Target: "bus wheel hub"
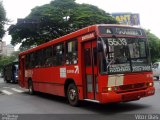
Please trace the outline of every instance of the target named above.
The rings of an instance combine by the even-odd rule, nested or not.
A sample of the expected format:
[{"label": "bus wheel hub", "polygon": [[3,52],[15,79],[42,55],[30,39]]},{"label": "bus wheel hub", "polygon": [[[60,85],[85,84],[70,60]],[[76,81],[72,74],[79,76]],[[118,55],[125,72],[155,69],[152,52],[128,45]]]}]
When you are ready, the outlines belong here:
[{"label": "bus wheel hub", "polygon": [[73,100],[75,99],[76,95],[76,91],[74,89],[70,89],[69,94],[70,99]]}]

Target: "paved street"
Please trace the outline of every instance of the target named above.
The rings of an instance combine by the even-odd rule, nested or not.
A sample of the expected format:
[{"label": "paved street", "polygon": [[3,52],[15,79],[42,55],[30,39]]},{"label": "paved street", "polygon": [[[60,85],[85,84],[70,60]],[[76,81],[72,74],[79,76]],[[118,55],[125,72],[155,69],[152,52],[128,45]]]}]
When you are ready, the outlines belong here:
[{"label": "paved street", "polygon": [[102,105],[94,103],[86,102],[82,102],[80,107],[73,107],[71,106],[67,103],[65,98],[46,94],[39,93],[36,95],[29,95],[25,89],[20,88],[17,84],[13,84],[9,83],[9,84],[4,83],[2,78],[0,78],[0,113],[8,113],[23,114],[21,113],[30,114],[96,114],[111,115],[126,114],[140,114],[138,113],[155,114],[160,113],[160,85],[158,81],[155,81],[156,93],[155,95],[150,97],[144,98],[138,101],[129,102],[125,103],[110,104]]}]

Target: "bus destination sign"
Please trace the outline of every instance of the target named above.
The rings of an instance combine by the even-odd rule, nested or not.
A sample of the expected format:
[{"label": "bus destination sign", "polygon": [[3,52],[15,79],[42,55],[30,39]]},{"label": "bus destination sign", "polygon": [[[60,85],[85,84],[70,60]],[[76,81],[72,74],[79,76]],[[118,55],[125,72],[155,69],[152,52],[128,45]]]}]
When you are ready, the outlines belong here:
[{"label": "bus destination sign", "polygon": [[137,29],[123,28],[115,28],[115,34],[124,35],[138,36],[142,36],[143,35],[141,29]]},{"label": "bus destination sign", "polygon": [[100,33],[101,34],[109,34],[122,35],[137,36],[144,36],[144,31],[141,29],[123,27],[111,27],[113,28],[105,27],[99,27]]}]

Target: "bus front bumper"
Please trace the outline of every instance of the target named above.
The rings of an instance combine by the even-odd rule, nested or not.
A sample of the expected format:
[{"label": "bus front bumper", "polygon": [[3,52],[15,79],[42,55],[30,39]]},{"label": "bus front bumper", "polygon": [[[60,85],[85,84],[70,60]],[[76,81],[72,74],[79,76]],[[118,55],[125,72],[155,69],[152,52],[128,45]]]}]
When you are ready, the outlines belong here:
[{"label": "bus front bumper", "polygon": [[111,92],[105,93],[101,93],[100,96],[100,103],[104,103],[119,102],[124,102],[136,100],[140,99],[140,98],[149,96],[154,95],[155,91],[155,88],[154,87],[150,87],[144,90],[135,91],[122,93]]}]

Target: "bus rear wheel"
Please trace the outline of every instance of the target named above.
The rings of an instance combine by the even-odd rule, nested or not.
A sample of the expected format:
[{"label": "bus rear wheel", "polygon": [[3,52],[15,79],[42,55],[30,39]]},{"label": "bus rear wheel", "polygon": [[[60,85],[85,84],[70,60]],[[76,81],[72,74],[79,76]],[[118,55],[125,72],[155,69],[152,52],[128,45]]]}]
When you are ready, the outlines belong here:
[{"label": "bus rear wheel", "polygon": [[33,95],[34,94],[34,90],[32,81],[30,80],[29,79],[28,86],[28,91],[30,95]]},{"label": "bus rear wheel", "polygon": [[10,80],[7,80],[7,77],[5,77],[5,81],[6,83],[10,83]]},{"label": "bus rear wheel", "polygon": [[68,86],[67,93],[67,97],[70,104],[70,105],[74,106],[78,106],[79,101],[79,97],[77,88],[75,84],[74,83],[70,83]]}]

